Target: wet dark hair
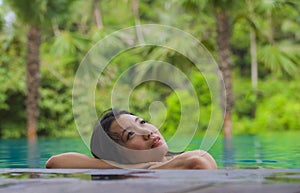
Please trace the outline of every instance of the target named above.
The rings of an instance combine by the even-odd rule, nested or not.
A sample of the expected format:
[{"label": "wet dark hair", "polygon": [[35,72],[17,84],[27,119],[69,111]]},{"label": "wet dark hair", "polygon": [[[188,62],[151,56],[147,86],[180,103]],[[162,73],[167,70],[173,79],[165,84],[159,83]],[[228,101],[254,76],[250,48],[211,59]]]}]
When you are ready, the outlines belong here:
[{"label": "wet dark hair", "polygon": [[100,120],[100,124],[104,131],[109,135],[109,133],[110,127],[113,121],[120,117],[120,115],[124,114],[135,115],[125,110],[109,109],[110,110],[106,110],[103,114],[104,114]]},{"label": "wet dark hair", "polygon": [[[134,114],[129,112],[125,110],[112,109],[108,109],[102,113],[101,119],[98,121],[97,122],[95,127],[94,130],[99,128],[104,130],[107,135],[111,138],[114,139],[110,132],[110,128],[113,121],[114,121],[121,116],[119,115],[125,114],[134,115]],[[91,148],[91,152],[94,157],[99,159],[99,157],[95,155],[95,154]]]}]

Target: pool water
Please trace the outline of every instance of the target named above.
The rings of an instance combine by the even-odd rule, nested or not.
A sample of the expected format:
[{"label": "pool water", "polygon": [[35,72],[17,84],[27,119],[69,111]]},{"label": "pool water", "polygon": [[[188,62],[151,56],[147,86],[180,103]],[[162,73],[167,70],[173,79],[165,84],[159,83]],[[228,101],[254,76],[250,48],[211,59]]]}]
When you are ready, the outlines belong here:
[{"label": "pool water", "polygon": [[[221,137],[220,136],[209,152],[216,160],[219,168],[300,168],[300,144],[299,140],[300,132],[275,133],[260,135],[236,135],[230,140],[226,140]],[[0,168],[45,168],[45,163],[50,156],[65,152],[78,152],[90,155],[88,147],[85,146],[80,137],[76,138],[40,138],[34,142],[30,142],[25,139],[0,139]],[[201,138],[195,138],[187,149],[198,149],[201,142]]]},{"label": "pool water", "polygon": [[235,136],[232,141],[220,140],[214,146],[211,151],[214,156],[217,161],[218,159],[218,165],[223,167],[246,168],[292,168],[290,169],[300,168],[300,143],[299,141],[300,133],[294,132],[296,133],[277,133],[261,135],[247,135]]}]

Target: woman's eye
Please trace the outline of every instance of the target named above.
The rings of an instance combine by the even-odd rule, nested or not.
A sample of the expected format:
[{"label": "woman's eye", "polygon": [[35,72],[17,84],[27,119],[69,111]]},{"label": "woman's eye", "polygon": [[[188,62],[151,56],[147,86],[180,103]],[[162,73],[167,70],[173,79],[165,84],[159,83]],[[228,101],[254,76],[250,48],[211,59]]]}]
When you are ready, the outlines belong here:
[{"label": "woman's eye", "polygon": [[128,139],[135,134],[133,131],[129,131],[127,136],[127,140]]}]

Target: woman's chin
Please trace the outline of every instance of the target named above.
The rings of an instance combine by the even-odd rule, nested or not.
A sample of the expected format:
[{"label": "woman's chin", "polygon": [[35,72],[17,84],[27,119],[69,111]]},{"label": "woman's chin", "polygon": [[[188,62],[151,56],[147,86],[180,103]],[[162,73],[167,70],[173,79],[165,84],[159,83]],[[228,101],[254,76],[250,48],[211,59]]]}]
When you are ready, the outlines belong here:
[{"label": "woman's chin", "polygon": [[158,154],[165,156],[167,154],[168,150],[168,146],[165,142],[163,143],[158,147],[157,147],[153,149],[157,149],[157,151],[161,152]]}]

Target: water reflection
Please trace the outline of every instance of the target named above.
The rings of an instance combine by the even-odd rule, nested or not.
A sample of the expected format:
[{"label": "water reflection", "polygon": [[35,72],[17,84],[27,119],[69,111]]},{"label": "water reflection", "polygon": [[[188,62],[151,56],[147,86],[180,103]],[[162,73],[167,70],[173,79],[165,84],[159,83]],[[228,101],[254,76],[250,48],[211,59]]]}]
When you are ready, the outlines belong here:
[{"label": "water reflection", "polygon": [[40,159],[38,148],[37,142],[37,138],[31,138],[33,139],[28,139],[27,142],[27,163],[29,168],[38,168],[39,166],[39,157]]},{"label": "water reflection", "polygon": [[231,168],[235,166],[234,161],[235,160],[233,144],[232,138],[224,138],[223,141],[223,167],[227,168],[229,167]]}]

